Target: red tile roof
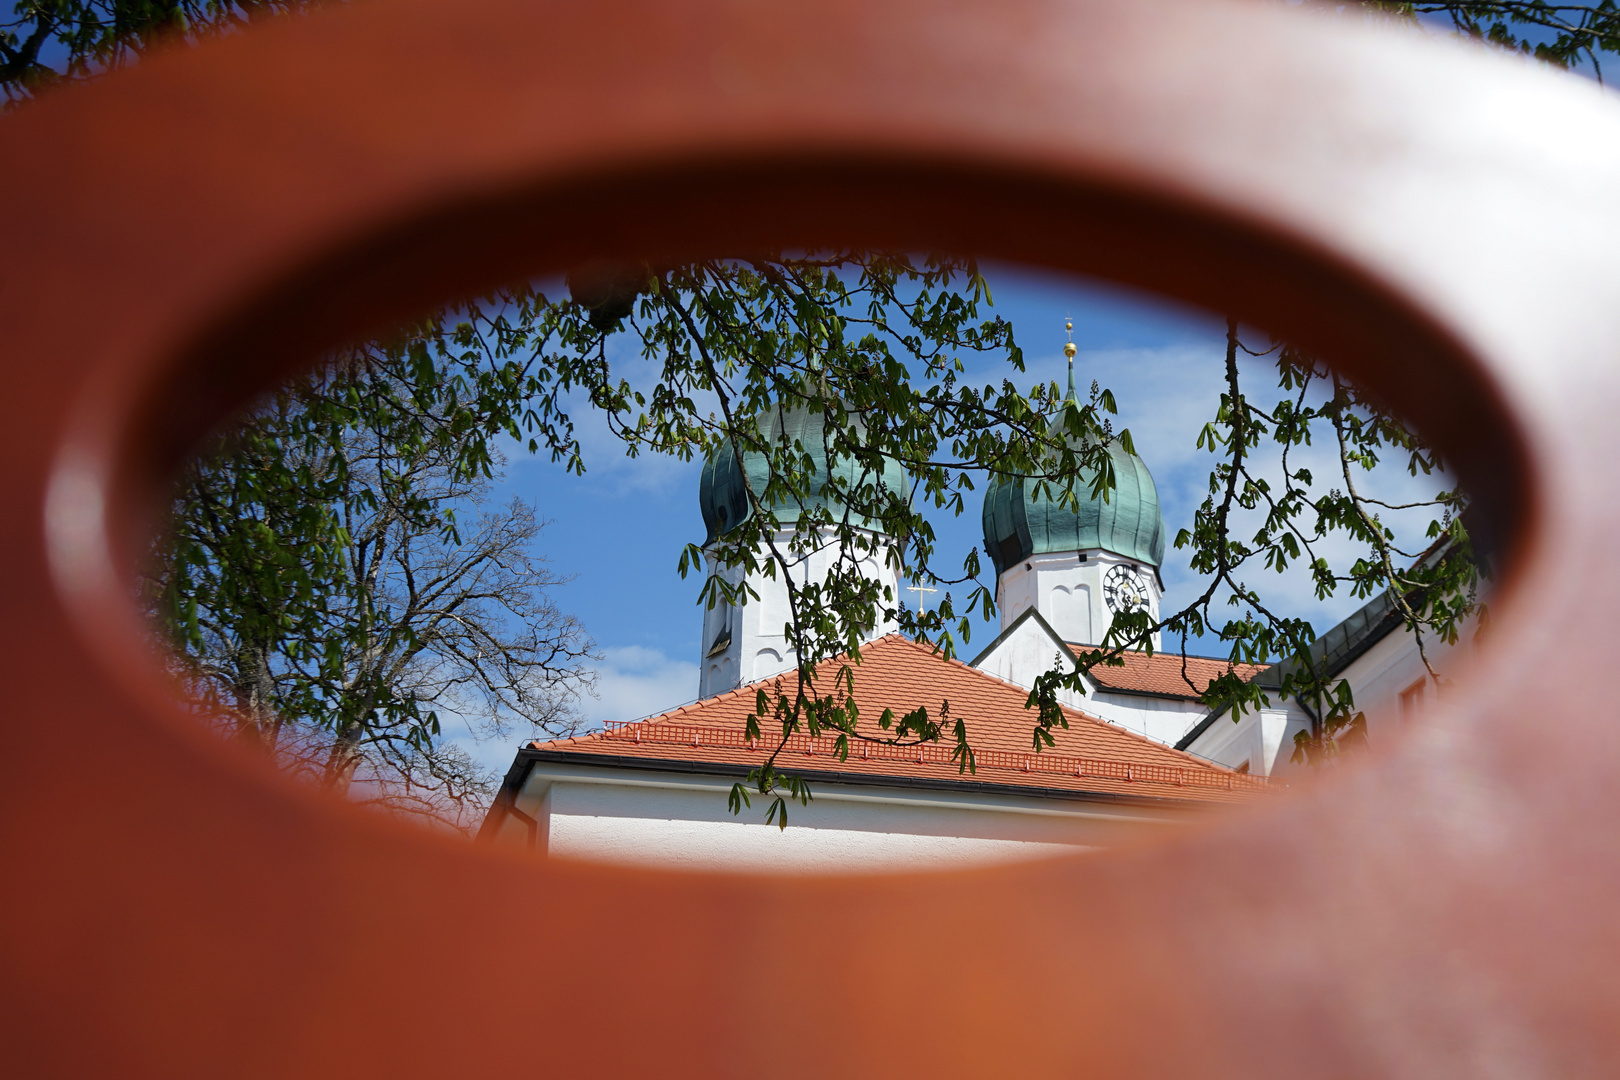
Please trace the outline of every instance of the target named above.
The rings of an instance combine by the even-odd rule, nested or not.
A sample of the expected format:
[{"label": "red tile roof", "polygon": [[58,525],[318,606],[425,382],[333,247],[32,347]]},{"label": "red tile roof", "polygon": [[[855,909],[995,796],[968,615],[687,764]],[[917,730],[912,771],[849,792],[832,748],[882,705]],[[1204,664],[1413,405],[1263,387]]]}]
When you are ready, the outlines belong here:
[{"label": "red tile roof", "polygon": [[[938,745],[899,747],[853,741],[846,761],[833,755],[835,737],[797,735],[777,759],[778,767],[789,772],[813,771],[951,782],[971,782],[1089,794],[1225,801],[1263,790],[1264,779],[1236,774],[1074,710],[1064,709],[1071,727],[1054,731],[1055,747],[1032,753],[1035,713],[1025,708],[1027,691],[895,634],[865,646],[854,679],[860,731],[879,736],[876,720],[886,707],[900,715],[925,705],[933,718],[947,702],[950,719],[963,718],[977,758],[977,774],[961,774],[949,756],[953,744],[948,739]],[[762,720],[763,745],[750,745],[744,737],[746,717],[755,707],[757,691],[778,681],[790,692],[791,674],[721,694],[639,722],[614,725],[602,732],[532,746],[540,750],[649,760],[756,766],[774,744],[771,720]],[[839,661],[827,661],[818,670],[820,683],[830,686]]]},{"label": "red tile roof", "polygon": [[[1247,681],[1266,669],[1268,665],[1233,664],[1221,659],[1188,656],[1185,660],[1177,653],[1155,653],[1125,652],[1121,656],[1125,666],[1095,665],[1087,675],[1101,690],[1150,694],[1196,700],[1214,679],[1230,670],[1234,670]],[[1068,647],[1078,656],[1092,650],[1092,646],[1069,643]]]}]

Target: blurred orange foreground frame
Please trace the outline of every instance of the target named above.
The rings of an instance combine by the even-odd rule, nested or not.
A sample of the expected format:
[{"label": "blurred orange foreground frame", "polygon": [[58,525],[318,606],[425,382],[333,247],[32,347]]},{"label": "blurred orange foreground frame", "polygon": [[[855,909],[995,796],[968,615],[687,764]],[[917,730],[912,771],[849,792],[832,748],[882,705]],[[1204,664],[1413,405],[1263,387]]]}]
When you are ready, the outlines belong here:
[{"label": "blurred orange foreground frame", "polygon": [[[961,1076],[1612,1076],[1620,1056],[1620,732],[1615,706],[1620,504],[1620,105],[1590,85],[1479,51],[1247,6],[1035,3],[391,1],[330,11],[147,63],[0,118],[0,351],[0,636],[6,764],[0,819],[1,1059],[8,1076]],[[1368,764],[1149,848],[960,874],[824,879],[678,874],[546,862],[424,835],[300,789],[201,732],[174,705],[140,635],[129,570],[177,457],[234,407],[339,339],[376,330],[450,296],[601,255],[698,255],[841,243],[957,250],[1102,275],[1239,315],[1318,350],[1399,406],[1451,453],[1506,553],[1487,656],[1409,736]]]}]

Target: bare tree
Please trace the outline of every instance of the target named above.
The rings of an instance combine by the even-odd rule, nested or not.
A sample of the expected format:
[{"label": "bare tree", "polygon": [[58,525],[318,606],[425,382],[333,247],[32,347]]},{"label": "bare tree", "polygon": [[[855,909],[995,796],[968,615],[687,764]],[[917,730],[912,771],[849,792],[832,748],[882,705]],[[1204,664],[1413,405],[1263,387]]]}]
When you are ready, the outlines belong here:
[{"label": "bare tree", "polygon": [[452,717],[475,738],[509,737],[516,726],[553,735],[577,731],[576,700],[591,687],[592,645],[578,621],[557,609],[548,591],[564,582],[533,549],[543,524],[528,503],[489,506],[490,483],[502,461],[481,448],[481,467],[468,463],[466,441],[487,438],[470,407],[436,381],[427,394],[409,372],[408,351],[368,347],[278,393],[194,462],[177,491],[173,524],[161,547],[151,595],[179,650],[177,666],[198,705],[213,706],[220,723],[272,754],[291,772],[384,808],[465,826],[487,799],[493,781],[444,730]]}]

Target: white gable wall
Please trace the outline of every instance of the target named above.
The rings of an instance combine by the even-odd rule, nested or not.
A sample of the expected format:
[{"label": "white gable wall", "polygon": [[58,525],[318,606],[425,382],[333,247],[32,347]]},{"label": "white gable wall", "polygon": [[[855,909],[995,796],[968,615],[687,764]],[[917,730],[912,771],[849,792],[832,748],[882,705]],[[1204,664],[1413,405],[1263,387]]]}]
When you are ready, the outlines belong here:
[{"label": "white gable wall", "polygon": [[[1172,746],[1207,714],[1207,710],[1193,701],[1109,692],[1084,679],[1085,694],[1062,689],[1058,699],[1065,705]],[[1045,615],[1038,613],[1014,622],[974,664],[976,668],[1014,685],[1032,689],[1036,679],[1059,665],[1070,671],[1076,666],[1072,652],[1041,622]]]},{"label": "white gable wall", "polygon": [[[1072,652],[1035,618],[1027,618],[1013,626],[974,664],[976,668],[1004,681],[1025,688],[1032,688],[1037,678],[1057,668],[1069,671],[1075,668]],[[1089,711],[1088,696],[1066,689],[1059,689],[1058,698],[1061,703],[1073,708]]]}]

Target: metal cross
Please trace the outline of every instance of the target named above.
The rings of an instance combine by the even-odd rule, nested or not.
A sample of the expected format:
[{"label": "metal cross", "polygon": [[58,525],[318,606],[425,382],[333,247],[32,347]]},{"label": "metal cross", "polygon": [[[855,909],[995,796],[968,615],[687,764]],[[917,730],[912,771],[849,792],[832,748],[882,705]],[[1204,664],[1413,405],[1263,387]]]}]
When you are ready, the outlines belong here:
[{"label": "metal cross", "polygon": [[919,611],[925,610],[926,602],[922,594],[938,592],[937,588],[916,585],[906,587],[906,591],[912,591],[918,593],[919,606]]}]

